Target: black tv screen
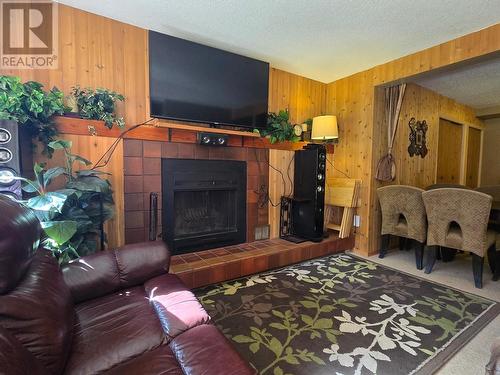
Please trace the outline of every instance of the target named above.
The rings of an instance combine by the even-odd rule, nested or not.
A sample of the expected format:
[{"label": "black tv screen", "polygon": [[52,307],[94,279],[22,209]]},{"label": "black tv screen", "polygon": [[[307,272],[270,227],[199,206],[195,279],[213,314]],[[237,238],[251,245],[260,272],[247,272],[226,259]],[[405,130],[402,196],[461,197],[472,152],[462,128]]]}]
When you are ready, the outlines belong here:
[{"label": "black tv screen", "polygon": [[266,125],[268,106],[268,92],[269,64],[258,60],[155,32],[150,30],[149,35],[150,93],[151,117],[253,128],[261,128]]}]

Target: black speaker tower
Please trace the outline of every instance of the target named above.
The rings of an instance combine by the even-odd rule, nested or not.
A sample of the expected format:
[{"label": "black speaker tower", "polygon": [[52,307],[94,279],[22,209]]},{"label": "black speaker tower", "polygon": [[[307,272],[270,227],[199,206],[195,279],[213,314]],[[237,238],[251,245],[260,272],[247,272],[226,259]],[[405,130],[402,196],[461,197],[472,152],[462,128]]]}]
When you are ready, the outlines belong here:
[{"label": "black speaker tower", "polygon": [[320,242],[323,238],[324,216],[325,188],[326,160],[326,149],[324,145],[318,144],[308,144],[301,150],[295,152],[294,169],[294,197],[292,203],[292,210],[293,234],[308,240]]},{"label": "black speaker tower", "polygon": [[16,199],[22,199],[21,181],[15,179],[14,177],[22,176],[30,178],[32,176],[33,162],[33,156],[31,138],[30,133],[15,121],[7,120],[0,120],[0,193]]}]

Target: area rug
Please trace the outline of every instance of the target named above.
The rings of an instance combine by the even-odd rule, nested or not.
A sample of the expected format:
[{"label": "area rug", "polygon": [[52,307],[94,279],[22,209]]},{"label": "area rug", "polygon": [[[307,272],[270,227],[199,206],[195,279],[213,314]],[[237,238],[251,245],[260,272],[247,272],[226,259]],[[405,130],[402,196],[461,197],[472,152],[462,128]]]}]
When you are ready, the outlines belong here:
[{"label": "area rug", "polygon": [[386,374],[428,374],[434,372],[455,352],[499,313],[500,304],[490,300],[418,278],[350,255],[342,254],[318,259],[283,268],[196,290],[195,293],[214,321],[239,352],[261,375]]}]

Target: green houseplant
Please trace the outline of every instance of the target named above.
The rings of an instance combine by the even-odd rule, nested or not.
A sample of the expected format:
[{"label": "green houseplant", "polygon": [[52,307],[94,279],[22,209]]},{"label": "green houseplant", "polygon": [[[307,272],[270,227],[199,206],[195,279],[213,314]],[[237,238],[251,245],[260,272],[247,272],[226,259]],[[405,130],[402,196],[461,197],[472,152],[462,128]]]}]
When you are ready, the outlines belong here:
[{"label": "green houseplant", "polygon": [[0,120],[13,120],[18,122],[22,126],[27,127],[33,139],[38,139],[44,146],[44,154],[52,155],[52,150],[47,145],[54,140],[58,133],[53,121],[53,115],[61,115],[69,110],[64,104],[64,96],[62,92],[56,88],[46,91],[43,90],[43,85],[37,82],[31,81],[22,83],[19,77],[9,76],[0,76]]},{"label": "green houseplant", "polygon": [[296,136],[294,132],[294,125],[290,123],[289,118],[289,112],[286,110],[281,110],[277,113],[272,112],[268,114],[267,127],[259,132],[261,135],[269,138],[270,142],[273,144],[277,142],[282,142],[287,141],[296,142],[300,140],[300,137]]},{"label": "green houseplant", "polygon": [[99,88],[94,90],[90,88],[81,89],[78,85],[72,88],[71,95],[75,100],[78,111],[78,113],[82,118],[100,120],[104,121],[106,126],[111,129],[115,122],[119,128],[123,128],[125,123],[123,117],[117,117],[115,112],[116,108],[116,101],[124,101],[125,99],[123,95],[107,89]]},{"label": "green houseplant", "polygon": [[[21,202],[34,211],[41,223],[45,236],[43,243],[44,247],[51,251],[60,263],[65,263],[72,259],[95,252],[98,248],[98,238],[101,227],[101,217],[104,222],[114,216],[114,205],[111,186],[108,180],[100,177],[107,173],[89,169],[74,170],[75,162],[88,167],[91,163],[87,160],[70,152],[72,142],[61,140],[52,142],[47,146],[54,150],[63,150],[65,157],[65,165],[47,169],[45,165],[36,163],[34,167],[35,179],[31,180],[19,178],[24,181],[23,190],[33,197]],[[49,191],[49,186],[58,176],[64,176],[65,180],[64,188],[56,190]]]}]

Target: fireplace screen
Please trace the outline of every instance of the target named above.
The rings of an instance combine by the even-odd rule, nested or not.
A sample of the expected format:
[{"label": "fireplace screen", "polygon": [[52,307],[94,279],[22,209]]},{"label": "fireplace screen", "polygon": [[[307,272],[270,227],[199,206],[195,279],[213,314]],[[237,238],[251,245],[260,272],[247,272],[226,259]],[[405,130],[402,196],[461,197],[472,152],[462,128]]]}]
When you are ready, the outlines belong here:
[{"label": "fireplace screen", "polygon": [[207,160],[173,159],[162,159],[162,225],[163,237],[173,254],[186,253],[199,250],[226,246],[246,242],[246,163],[241,161]]},{"label": "fireplace screen", "polygon": [[196,236],[203,236],[216,233],[233,232],[237,231],[236,210],[236,190],[212,190],[210,191],[179,191],[174,193],[174,238],[178,239]]}]

